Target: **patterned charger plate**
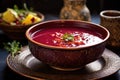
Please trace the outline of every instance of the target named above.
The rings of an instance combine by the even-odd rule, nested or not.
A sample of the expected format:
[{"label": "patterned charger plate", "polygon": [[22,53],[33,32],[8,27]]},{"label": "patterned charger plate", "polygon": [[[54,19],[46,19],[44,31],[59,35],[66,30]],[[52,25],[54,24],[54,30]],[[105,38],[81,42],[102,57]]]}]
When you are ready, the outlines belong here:
[{"label": "patterned charger plate", "polygon": [[72,71],[64,71],[56,70],[36,59],[30,52],[28,46],[27,47],[23,47],[23,50],[22,48],[21,53],[13,58],[11,55],[8,55],[7,60],[7,64],[11,70],[12,69],[15,72],[21,75],[32,79],[47,80],[91,80],[91,79],[93,80],[102,78],[110,75],[115,73],[116,72],[120,69],[120,60],[119,56],[107,49],[106,48],[101,58],[100,59],[93,62],[87,65],[81,69],[80,70]]}]

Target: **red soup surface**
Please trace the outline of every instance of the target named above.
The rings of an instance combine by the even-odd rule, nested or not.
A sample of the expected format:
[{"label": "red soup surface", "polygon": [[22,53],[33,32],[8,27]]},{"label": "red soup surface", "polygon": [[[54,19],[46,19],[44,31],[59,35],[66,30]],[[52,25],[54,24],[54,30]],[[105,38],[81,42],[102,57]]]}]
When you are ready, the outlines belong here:
[{"label": "red soup surface", "polygon": [[85,45],[89,45],[98,43],[102,41],[103,39],[102,40],[102,35],[96,32],[97,31],[92,31],[85,28],[77,27],[69,27],[71,28],[65,27],[52,27],[54,28],[50,27],[52,28],[44,28],[33,33],[32,35],[32,39],[36,41],[37,42],[47,45],[62,47],[69,47],[67,48],[72,47],[77,47]]}]

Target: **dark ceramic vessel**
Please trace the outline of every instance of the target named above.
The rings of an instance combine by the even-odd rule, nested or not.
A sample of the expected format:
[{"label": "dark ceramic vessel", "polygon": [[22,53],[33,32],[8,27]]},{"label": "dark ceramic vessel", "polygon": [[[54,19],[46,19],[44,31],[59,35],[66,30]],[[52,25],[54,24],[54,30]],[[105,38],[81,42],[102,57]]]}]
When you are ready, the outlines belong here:
[{"label": "dark ceramic vessel", "polygon": [[[25,33],[28,28],[33,25],[36,24],[36,23],[28,25],[12,25],[4,24],[0,23],[0,28],[10,39],[15,40],[25,40],[26,38]],[[44,20],[44,15],[42,13],[38,12],[37,11],[37,15],[41,18],[41,21],[40,22]],[[38,23],[39,23],[39,22],[38,21]]]},{"label": "dark ceramic vessel", "polygon": [[[109,33],[107,29],[102,27],[102,26],[94,24],[89,22],[73,20],[53,20],[51,21],[43,22],[33,26],[26,31],[26,35],[29,42],[29,47],[31,52],[36,58],[44,63],[49,65],[56,69],[63,70],[74,70],[79,69],[87,64],[96,60],[100,58],[105,48],[105,43],[109,37]],[[67,25],[76,26],[80,28],[82,27],[86,27],[86,29],[91,29],[95,30],[104,37],[103,41],[99,43],[94,44],[89,46],[80,47],[64,48],[53,46],[51,46],[39,43],[35,41],[31,38],[31,34],[40,29],[46,27],[52,27],[63,26],[63,27]]]},{"label": "dark ceramic vessel", "polygon": [[120,11],[114,10],[103,10],[105,11],[101,11],[100,13],[100,17],[101,21],[100,19],[100,25],[104,26],[105,27],[109,30],[111,35],[107,43],[108,48],[109,47],[113,47],[111,48],[118,49],[116,48],[120,49]]}]

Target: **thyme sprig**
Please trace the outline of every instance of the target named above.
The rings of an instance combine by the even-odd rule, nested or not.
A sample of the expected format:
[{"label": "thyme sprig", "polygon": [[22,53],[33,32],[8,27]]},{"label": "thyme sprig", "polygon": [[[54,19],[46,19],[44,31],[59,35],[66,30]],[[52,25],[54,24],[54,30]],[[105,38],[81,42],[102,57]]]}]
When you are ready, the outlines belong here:
[{"label": "thyme sprig", "polygon": [[14,56],[16,55],[20,52],[22,45],[21,46],[20,42],[15,41],[6,43],[3,44],[5,49],[9,52],[11,53],[12,57],[16,57]]}]

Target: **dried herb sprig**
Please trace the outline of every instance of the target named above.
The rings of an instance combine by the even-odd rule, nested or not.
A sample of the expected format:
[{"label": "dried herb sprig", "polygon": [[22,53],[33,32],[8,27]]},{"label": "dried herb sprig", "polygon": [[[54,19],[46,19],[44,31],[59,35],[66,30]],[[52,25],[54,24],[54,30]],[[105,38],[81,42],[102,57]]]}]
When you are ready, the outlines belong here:
[{"label": "dried herb sprig", "polygon": [[19,53],[21,49],[22,45],[21,46],[20,42],[14,41],[12,42],[4,43],[4,47],[7,51],[11,53],[12,57],[13,57]]}]

